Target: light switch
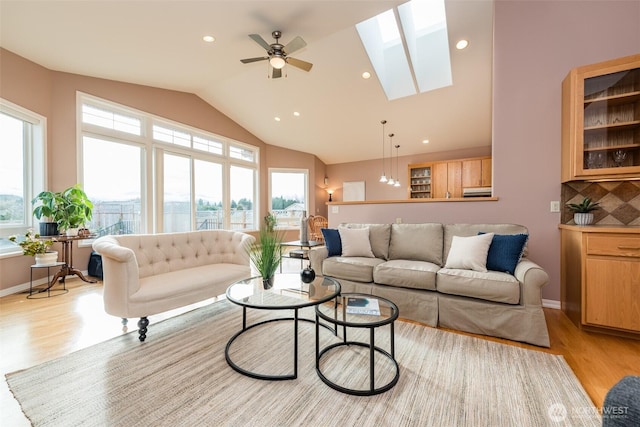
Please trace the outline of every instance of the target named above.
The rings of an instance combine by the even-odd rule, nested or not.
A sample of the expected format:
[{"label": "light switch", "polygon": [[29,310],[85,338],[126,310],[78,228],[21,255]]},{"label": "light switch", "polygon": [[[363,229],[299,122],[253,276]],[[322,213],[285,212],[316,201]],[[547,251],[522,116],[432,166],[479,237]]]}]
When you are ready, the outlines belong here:
[{"label": "light switch", "polygon": [[550,204],[550,212],[560,212],[560,202],[558,201],[551,201]]}]

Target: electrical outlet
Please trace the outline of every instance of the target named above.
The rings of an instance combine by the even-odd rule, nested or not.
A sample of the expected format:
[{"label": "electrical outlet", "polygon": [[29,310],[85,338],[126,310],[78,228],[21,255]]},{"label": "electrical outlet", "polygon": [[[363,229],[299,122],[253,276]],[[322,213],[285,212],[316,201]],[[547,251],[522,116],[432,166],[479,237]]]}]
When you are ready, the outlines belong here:
[{"label": "electrical outlet", "polygon": [[401,224],[402,222],[402,218],[396,218],[396,224]]},{"label": "electrical outlet", "polygon": [[339,213],[339,206],[335,206],[335,205],[331,207],[332,209],[332,213],[336,214]]},{"label": "electrical outlet", "polygon": [[560,212],[560,202],[558,201],[551,201],[550,204],[550,212]]}]

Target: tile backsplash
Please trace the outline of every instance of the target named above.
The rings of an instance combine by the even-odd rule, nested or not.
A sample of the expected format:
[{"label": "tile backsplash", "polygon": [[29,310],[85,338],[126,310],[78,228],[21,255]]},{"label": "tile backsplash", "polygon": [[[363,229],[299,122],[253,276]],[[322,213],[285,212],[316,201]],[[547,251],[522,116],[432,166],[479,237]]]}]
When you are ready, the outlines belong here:
[{"label": "tile backsplash", "polygon": [[640,225],[640,181],[583,182],[577,181],[562,184],[561,195],[562,210],[561,217],[562,224],[574,224],[572,211],[566,207],[566,203],[580,203],[584,197],[589,197],[595,202],[599,202],[601,209],[594,211],[594,224],[609,225]]}]

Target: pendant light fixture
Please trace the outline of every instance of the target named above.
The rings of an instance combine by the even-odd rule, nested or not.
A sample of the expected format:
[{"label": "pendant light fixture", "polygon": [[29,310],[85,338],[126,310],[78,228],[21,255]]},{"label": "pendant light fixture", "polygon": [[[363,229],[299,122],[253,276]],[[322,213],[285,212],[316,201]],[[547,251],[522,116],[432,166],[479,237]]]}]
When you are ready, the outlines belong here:
[{"label": "pendant light fixture", "polygon": [[396,151],[396,179],[394,185],[396,187],[400,187],[401,185],[399,179],[398,159],[398,154],[400,145],[395,145]]},{"label": "pendant light fixture", "polygon": [[391,171],[391,175],[388,181],[387,182],[388,185],[394,185],[395,182],[393,178],[393,151],[392,153],[393,147],[392,139],[394,136],[393,132],[389,134],[390,142],[390,155]]},{"label": "pendant light fixture", "polygon": [[384,142],[385,132],[384,134],[385,124],[387,123],[386,119],[381,121],[382,127],[382,174],[380,177],[379,182],[383,183],[387,182],[387,178],[385,172],[385,167],[384,169],[385,163],[384,158]]}]

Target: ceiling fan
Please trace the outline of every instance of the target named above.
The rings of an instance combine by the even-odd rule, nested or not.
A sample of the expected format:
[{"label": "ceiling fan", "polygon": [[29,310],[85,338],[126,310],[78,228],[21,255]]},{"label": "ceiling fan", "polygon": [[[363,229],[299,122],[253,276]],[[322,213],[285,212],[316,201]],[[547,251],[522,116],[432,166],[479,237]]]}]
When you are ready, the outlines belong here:
[{"label": "ceiling fan", "polygon": [[282,75],[282,69],[287,63],[308,72],[314,64],[290,57],[288,55],[306,46],[306,43],[299,35],[286,45],[279,44],[279,39],[282,35],[281,31],[277,30],[272,32],[272,37],[276,39],[275,43],[269,44],[258,34],[251,34],[248,36],[261,46],[267,51],[267,56],[251,58],[241,59],[241,63],[250,63],[264,60],[268,60],[273,69],[272,78],[280,78]]}]

